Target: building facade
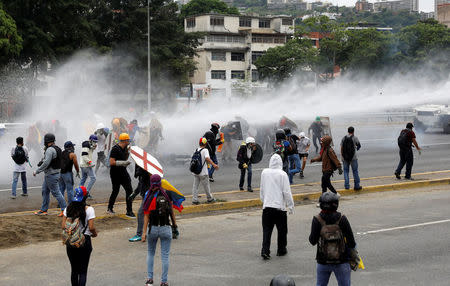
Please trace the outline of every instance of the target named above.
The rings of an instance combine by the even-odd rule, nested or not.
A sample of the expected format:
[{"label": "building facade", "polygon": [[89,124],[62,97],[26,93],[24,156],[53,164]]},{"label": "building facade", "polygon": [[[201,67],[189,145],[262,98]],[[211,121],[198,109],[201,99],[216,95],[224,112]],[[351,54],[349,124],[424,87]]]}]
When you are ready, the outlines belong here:
[{"label": "building facade", "polygon": [[359,0],[355,3],[355,7],[356,11],[360,12],[369,11],[373,11],[373,3],[369,3],[368,0]]},{"label": "building facade", "polygon": [[374,11],[381,11],[385,9],[394,11],[407,10],[411,12],[418,12],[418,0],[397,0],[393,1],[385,1],[375,2],[373,5]]},{"label": "building facade", "polygon": [[195,96],[202,96],[217,95],[230,97],[238,94],[243,91],[238,87],[240,83],[246,82],[253,86],[258,85],[258,74],[254,62],[270,48],[283,45],[292,37],[294,32],[293,28],[294,22],[292,17],[284,16],[265,17],[211,14],[204,14],[185,18],[185,32],[202,32],[206,34],[197,50],[198,55],[195,59],[197,63],[197,70],[189,76],[196,92]]},{"label": "building facade", "polygon": [[439,23],[446,25],[448,27],[450,27],[450,0],[435,0],[435,16]]}]

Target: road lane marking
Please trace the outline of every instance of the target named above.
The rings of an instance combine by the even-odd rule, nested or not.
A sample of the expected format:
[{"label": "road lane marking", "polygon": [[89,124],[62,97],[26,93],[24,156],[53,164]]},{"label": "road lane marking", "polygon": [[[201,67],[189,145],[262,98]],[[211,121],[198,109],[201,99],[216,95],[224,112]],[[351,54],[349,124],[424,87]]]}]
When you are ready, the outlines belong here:
[{"label": "road lane marking", "polygon": [[[35,189],[42,188],[42,186],[37,186],[33,187],[27,187],[27,189]],[[1,189],[0,192],[7,192],[13,190],[11,189]],[[18,187],[17,187],[18,190],[22,189]]]},{"label": "road lane marking", "polygon": [[410,225],[397,227],[389,228],[382,229],[364,232],[357,232],[358,235],[363,235],[372,234],[390,231],[405,229],[417,227],[422,226],[432,225],[437,224],[450,222],[450,219],[445,219],[447,220],[442,220],[429,222],[417,224]]}]

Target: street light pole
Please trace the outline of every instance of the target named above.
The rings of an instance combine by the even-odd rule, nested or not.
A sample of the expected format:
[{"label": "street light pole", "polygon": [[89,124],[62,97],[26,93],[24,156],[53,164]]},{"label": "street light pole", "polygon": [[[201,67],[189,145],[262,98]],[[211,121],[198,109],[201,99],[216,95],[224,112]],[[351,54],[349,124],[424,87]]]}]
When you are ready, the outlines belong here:
[{"label": "street light pole", "polygon": [[148,85],[147,89],[148,105],[148,112],[152,111],[151,110],[151,69],[150,64],[151,60],[150,55],[150,0],[147,1],[147,2],[148,26],[147,40],[148,50],[148,64],[147,62],[148,68]]}]

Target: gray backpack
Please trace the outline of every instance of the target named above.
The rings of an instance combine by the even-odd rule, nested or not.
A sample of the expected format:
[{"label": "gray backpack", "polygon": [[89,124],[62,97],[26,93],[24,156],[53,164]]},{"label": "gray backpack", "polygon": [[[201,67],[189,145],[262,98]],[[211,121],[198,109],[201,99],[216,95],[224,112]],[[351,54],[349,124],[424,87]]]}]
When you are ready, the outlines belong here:
[{"label": "gray backpack", "polygon": [[327,263],[333,264],[334,263],[340,263],[341,256],[345,251],[345,245],[344,236],[340,227],[339,224],[341,220],[342,216],[338,219],[336,223],[327,225],[325,221],[319,215],[315,215],[316,218],[320,223],[322,227],[320,233],[320,235],[318,247],[319,251],[325,259]]}]

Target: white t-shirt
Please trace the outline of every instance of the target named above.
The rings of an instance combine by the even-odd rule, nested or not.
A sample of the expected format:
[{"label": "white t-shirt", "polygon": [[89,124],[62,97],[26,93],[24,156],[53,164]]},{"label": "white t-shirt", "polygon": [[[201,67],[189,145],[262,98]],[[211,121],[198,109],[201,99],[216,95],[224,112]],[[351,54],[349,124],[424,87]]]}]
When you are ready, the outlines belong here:
[{"label": "white t-shirt", "polygon": [[[14,165],[14,172],[26,172],[26,168],[27,162],[25,162],[22,164],[18,164],[13,161]],[[27,147],[23,146],[22,147],[25,153],[25,155],[28,159],[28,151]],[[11,156],[13,156],[15,152],[15,148],[17,147],[13,147],[11,151]]]},{"label": "white t-shirt", "polygon": [[[203,148],[204,149],[200,152],[201,156],[201,159],[203,167],[201,173],[197,175],[202,176],[208,175],[208,162],[206,162],[206,158],[210,158],[209,152],[207,148]],[[198,151],[202,148],[197,148],[197,152]]]},{"label": "white t-shirt", "polygon": [[[87,235],[91,236],[92,234],[89,229],[89,226],[87,226],[89,220],[95,218],[95,212],[93,207],[90,206],[86,208],[86,216],[85,223],[84,227],[86,227],[84,234]],[[66,212],[67,208],[66,208],[63,213],[65,217],[67,217],[67,213]]]}]

